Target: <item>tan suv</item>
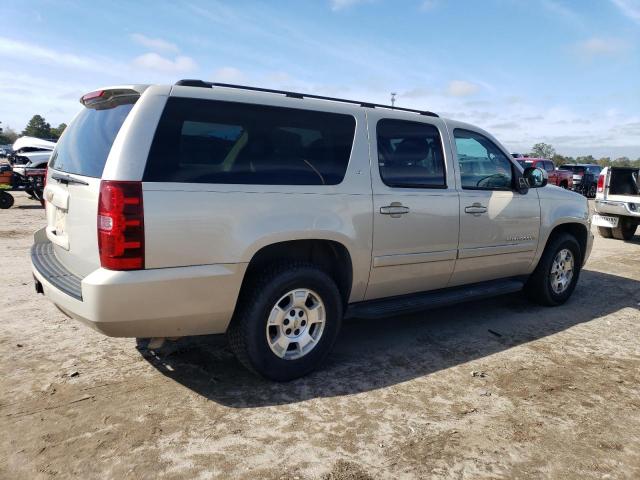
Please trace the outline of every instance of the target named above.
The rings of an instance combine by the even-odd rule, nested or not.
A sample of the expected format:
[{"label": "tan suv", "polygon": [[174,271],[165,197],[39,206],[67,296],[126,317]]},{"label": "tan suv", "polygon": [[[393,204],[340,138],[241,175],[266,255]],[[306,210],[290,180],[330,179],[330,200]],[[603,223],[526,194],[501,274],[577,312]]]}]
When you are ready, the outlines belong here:
[{"label": "tan suv", "polygon": [[372,318],[410,312],[523,289],[543,305],[559,305],[570,297],[593,244],[586,198],[546,184],[546,173],[536,168],[523,169],[491,135],[471,125],[444,119],[434,113],[297,93],[185,80],[171,86],[119,86],[95,91],[81,97],[82,109],[60,139],[50,161],[45,192],[47,227],[37,233],[31,255],[37,290],[50,298],[63,312],[110,336],[159,337],[225,333],[242,364],[269,379],[288,380],[309,373],[330,353],[345,315]]}]

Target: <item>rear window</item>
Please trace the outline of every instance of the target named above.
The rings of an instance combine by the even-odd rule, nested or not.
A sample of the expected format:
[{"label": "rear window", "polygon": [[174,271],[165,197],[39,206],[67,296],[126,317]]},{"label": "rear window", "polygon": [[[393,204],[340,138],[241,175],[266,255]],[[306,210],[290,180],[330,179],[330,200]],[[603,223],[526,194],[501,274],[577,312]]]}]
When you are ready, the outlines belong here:
[{"label": "rear window", "polygon": [[530,160],[524,160],[518,159],[517,162],[524,168],[526,168],[532,166],[534,162]]},{"label": "rear window", "polygon": [[198,183],[289,185],[336,185],[343,180],[349,160],[355,131],[355,120],[352,116],[332,113],[240,103],[180,98],[169,98],[155,135],[144,175],[143,181]]},{"label": "rear window", "polygon": [[102,109],[84,108],[82,111],[65,131],[58,143],[50,161],[50,167],[63,172],[98,178],[101,177],[112,144],[124,121],[131,110],[135,102],[134,98],[130,102],[109,108]]}]

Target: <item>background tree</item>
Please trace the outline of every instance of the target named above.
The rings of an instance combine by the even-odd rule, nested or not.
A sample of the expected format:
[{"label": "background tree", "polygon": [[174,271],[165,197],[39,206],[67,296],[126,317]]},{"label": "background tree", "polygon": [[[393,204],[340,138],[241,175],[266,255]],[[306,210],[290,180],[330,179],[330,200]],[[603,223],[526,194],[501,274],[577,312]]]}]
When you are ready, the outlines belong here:
[{"label": "background tree", "polygon": [[21,135],[31,136],[43,139],[49,139],[52,135],[50,123],[49,125],[42,116],[36,114],[30,120]]},{"label": "background tree", "polygon": [[544,143],[536,143],[532,148],[532,154],[534,157],[550,159],[553,158],[556,153],[552,145]]},{"label": "background tree", "polygon": [[68,126],[64,123],[60,123],[57,127],[51,129],[51,137],[56,140],[58,140],[66,128]]},{"label": "background tree", "polygon": [[[5,144],[13,144],[18,137],[18,135],[12,128],[7,126],[8,127],[0,127],[0,144],[4,145]],[[3,122],[0,122],[0,126],[1,124]]]},{"label": "background tree", "polygon": [[619,157],[615,159],[612,163],[612,166],[617,167],[628,167],[632,166],[631,160],[627,157],[622,156],[624,157]]}]

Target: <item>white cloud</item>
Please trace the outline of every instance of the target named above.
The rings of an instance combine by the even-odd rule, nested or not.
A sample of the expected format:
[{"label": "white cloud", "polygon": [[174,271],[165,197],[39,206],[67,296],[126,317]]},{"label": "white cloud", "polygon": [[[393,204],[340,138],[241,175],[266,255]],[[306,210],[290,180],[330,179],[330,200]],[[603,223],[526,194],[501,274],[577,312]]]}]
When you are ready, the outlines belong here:
[{"label": "white cloud", "polygon": [[630,48],[630,45],[620,39],[612,38],[592,37],[575,45],[575,49],[577,53],[589,59],[598,56],[614,56],[622,54]]},{"label": "white cloud", "polygon": [[420,5],[420,10],[424,11],[428,11],[433,9],[438,5],[439,1],[440,0],[422,0],[421,4]]},{"label": "white cloud", "polygon": [[541,5],[554,16],[574,25],[581,26],[584,24],[582,17],[575,11],[558,1],[554,0],[542,0]]},{"label": "white cloud", "polygon": [[0,37],[0,55],[19,59],[23,61],[27,59],[52,65],[68,68],[72,68],[104,73],[106,72],[111,73],[116,69],[105,60],[99,60],[92,57],[86,57],[62,52],[37,45],[4,37]]},{"label": "white cloud", "polygon": [[480,86],[474,83],[462,80],[452,80],[448,85],[446,91],[448,95],[455,97],[462,97],[472,95],[476,93],[480,90]]},{"label": "white cloud", "polygon": [[246,82],[247,78],[241,71],[233,67],[228,66],[224,66],[216,70],[213,74],[213,80],[216,82],[237,84],[241,83]]},{"label": "white cloud", "polygon": [[144,69],[153,70],[166,73],[185,73],[193,70],[197,68],[197,64],[191,57],[183,56],[178,56],[173,60],[164,57],[156,53],[147,53],[133,59],[133,64],[138,67]]},{"label": "white cloud", "polygon": [[133,41],[151,50],[156,51],[161,51],[175,53],[179,51],[178,47],[174,44],[159,38],[151,38],[139,33],[134,33],[130,35],[130,36]]},{"label": "white cloud", "polygon": [[345,9],[353,6],[358,4],[365,3],[372,0],[331,0],[330,2],[332,11],[337,11]]},{"label": "white cloud", "polygon": [[619,8],[623,15],[636,22],[640,24],[640,0],[611,0],[612,3]]}]

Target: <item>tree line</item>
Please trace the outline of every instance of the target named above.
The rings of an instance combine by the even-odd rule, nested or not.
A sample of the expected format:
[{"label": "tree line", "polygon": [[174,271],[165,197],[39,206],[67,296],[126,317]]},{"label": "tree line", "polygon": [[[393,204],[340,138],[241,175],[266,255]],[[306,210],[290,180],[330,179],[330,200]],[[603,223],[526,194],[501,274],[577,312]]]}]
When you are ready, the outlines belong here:
[{"label": "tree line", "polygon": [[53,127],[47,122],[43,116],[36,114],[30,119],[25,128],[20,134],[10,127],[2,128],[0,123],[0,144],[13,144],[18,137],[22,136],[30,136],[46,140],[57,141],[67,127],[66,123],[60,123],[57,127]]},{"label": "tree line", "polygon": [[525,156],[537,158],[545,158],[553,160],[556,166],[579,163],[590,164],[596,164],[603,167],[607,166],[622,167],[636,167],[640,168],[640,157],[634,160],[624,156],[613,159],[610,157],[602,157],[597,159],[592,155],[572,157],[573,156],[565,156],[557,153],[552,145],[544,143],[537,143],[532,147],[532,151]]}]

